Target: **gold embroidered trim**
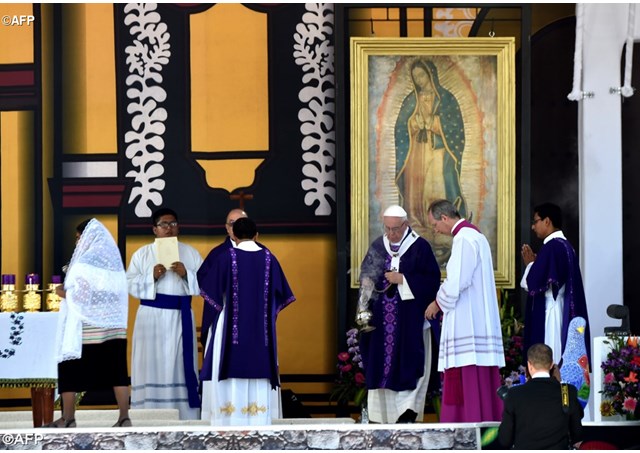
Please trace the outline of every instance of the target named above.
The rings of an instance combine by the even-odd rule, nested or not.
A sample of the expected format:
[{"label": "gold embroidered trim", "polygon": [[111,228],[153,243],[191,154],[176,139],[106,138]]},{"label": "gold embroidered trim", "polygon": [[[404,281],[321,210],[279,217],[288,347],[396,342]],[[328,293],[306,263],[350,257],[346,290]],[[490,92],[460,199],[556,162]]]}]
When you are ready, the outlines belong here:
[{"label": "gold embroidered trim", "polygon": [[228,402],[224,407],[223,405],[220,409],[220,413],[223,414],[225,414],[229,416],[235,412],[236,410],[235,406],[230,402]]},{"label": "gold embroidered trim", "polygon": [[249,404],[249,406],[242,408],[241,412],[246,415],[247,414],[251,416],[256,416],[260,412],[265,413],[266,411],[266,407],[264,406],[259,406],[256,402],[252,402],[254,403]]},{"label": "gold embroidered trim", "polygon": [[43,378],[26,378],[22,379],[0,379],[0,388],[23,388],[28,387],[45,388],[55,388],[57,385],[57,379]]}]

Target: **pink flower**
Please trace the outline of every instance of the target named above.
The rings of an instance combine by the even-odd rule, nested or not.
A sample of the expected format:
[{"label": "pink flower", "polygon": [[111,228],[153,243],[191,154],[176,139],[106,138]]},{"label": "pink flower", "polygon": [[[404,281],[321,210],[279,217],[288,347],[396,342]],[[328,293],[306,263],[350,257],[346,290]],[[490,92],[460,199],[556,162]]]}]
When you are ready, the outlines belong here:
[{"label": "pink flower", "polygon": [[348,352],[342,352],[338,354],[338,359],[341,361],[345,362],[349,360],[350,356]]},{"label": "pink flower", "polygon": [[351,370],[352,369],[352,365],[351,364],[347,364],[343,366],[340,369],[341,372],[347,372]]},{"label": "pink flower", "polygon": [[356,384],[364,384],[365,382],[365,376],[361,373],[357,372],[354,377]]},{"label": "pink flower", "polygon": [[624,401],[623,405],[623,409],[627,412],[634,413],[637,403],[636,399],[629,397],[627,397]]},{"label": "pink flower", "polygon": [[608,384],[611,383],[615,382],[615,377],[613,373],[611,372],[609,373],[607,373],[604,378],[604,383]]}]

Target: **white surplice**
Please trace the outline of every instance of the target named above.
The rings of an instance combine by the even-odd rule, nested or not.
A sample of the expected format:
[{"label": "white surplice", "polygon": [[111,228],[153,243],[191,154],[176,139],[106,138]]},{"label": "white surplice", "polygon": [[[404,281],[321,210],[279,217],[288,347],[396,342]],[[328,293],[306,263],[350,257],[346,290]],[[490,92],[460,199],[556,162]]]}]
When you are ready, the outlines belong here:
[{"label": "white surplice", "polygon": [[[562,356],[562,345],[561,336],[563,321],[563,314],[565,285],[562,285],[556,298],[553,297],[553,292],[550,284],[549,287],[545,292],[545,334],[544,343],[553,349],[553,360],[555,364],[559,364]],[[535,263],[535,261],[528,264],[524,272],[520,285],[525,291],[528,291],[527,277],[531,268]],[[554,238],[566,239],[562,231],[558,230],[547,236],[543,241],[544,245]]]},{"label": "white surplice", "polygon": [[[181,419],[199,419],[200,409],[189,406],[183,360],[182,327],[180,310],[164,309],[146,306],[140,306],[137,312],[133,335],[131,369],[131,407],[136,409],[145,408],[170,409],[174,408],[179,410]],[[186,278],[181,278],[170,270],[156,282],[153,275],[153,267],[158,263],[154,244],[146,245],[137,250],[132,257],[127,273],[129,293],[139,299],[155,300],[157,294],[181,296],[188,295],[199,295],[200,291],[197,280],[196,273],[202,263],[202,258],[194,247],[178,242],[180,259],[187,271]],[[197,376],[197,350],[194,315],[191,311],[193,330],[193,341],[194,371]]]},{"label": "white surplice", "polygon": [[436,300],[444,315],[441,336],[438,366],[439,372],[451,368],[471,365],[504,367],[505,363],[500,320],[491,253],[488,241],[481,233],[470,227],[463,227],[453,238],[451,256],[447,264],[447,275],[438,292]]}]

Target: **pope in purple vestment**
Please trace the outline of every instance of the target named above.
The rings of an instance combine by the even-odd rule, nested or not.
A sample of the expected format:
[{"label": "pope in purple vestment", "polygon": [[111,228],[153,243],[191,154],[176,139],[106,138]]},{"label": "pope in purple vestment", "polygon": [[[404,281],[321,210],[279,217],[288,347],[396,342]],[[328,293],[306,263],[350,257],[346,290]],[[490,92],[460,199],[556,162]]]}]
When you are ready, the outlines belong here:
[{"label": "pope in purple vestment", "polygon": [[[434,299],[440,284],[440,271],[430,245],[425,239],[419,237],[402,256],[398,271],[404,275],[416,299],[402,301],[399,295],[397,285],[393,285],[386,291],[381,291],[390,285],[383,274],[392,259],[383,246],[383,238],[379,237],[371,245],[361,266],[361,277],[369,277],[374,281],[376,289],[370,302],[373,318],[370,324],[377,329],[361,335],[361,348],[366,377],[367,388],[386,388],[398,391],[413,389],[423,373],[424,361],[424,351],[422,337],[424,313],[428,304]],[[431,327],[439,330],[438,321],[433,321]],[[440,344],[438,338],[434,344]],[[413,233],[409,228],[409,234]]]}]

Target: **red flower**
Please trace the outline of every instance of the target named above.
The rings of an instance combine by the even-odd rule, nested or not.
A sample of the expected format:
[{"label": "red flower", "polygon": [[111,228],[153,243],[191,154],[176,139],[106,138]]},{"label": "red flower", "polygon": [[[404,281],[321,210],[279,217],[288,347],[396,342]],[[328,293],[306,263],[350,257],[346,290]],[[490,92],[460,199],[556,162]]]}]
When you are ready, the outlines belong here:
[{"label": "red flower", "polygon": [[366,396],[367,390],[365,384],[365,379],[361,356],[358,342],[357,329],[350,329],[347,333],[347,339],[348,351],[344,351],[337,354],[337,365],[338,375],[336,376],[335,385],[330,397],[330,401],[336,401],[342,404],[347,404],[352,401],[355,405],[360,405]]},{"label": "red flower", "polygon": [[624,401],[623,405],[623,409],[627,412],[632,413],[634,413],[637,405],[637,401],[633,398],[626,398]]}]

